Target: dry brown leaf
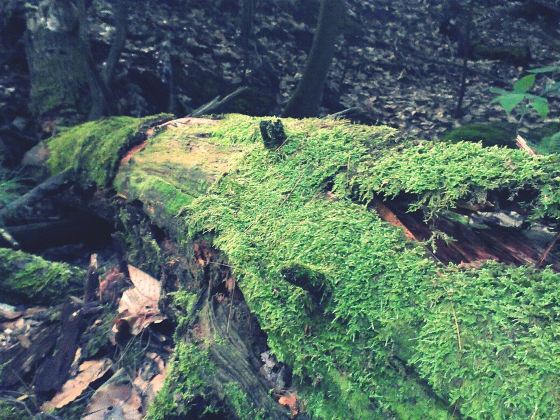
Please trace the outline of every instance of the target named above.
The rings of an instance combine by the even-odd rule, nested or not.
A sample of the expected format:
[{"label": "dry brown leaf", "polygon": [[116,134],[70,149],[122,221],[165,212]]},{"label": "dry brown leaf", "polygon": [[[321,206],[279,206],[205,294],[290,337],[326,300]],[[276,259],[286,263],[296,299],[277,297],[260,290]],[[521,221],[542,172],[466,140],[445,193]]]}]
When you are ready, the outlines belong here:
[{"label": "dry brown leaf", "polygon": [[15,307],[6,304],[0,303],[0,319],[7,320],[14,320],[20,317],[23,313],[23,311],[17,311]]},{"label": "dry brown leaf", "polygon": [[297,395],[294,393],[289,393],[286,395],[282,396],[278,399],[279,404],[286,406],[290,409],[290,413],[292,417],[295,417],[298,413],[298,408]]},{"label": "dry brown leaf", "polygon": [[125,291],[119,303],[118,312],[119,315],[113,329],[115,333],[119,331],[119,322],[126,321],[130,327],[130,331],[132,335],[137,335],[145,328],[153,323],[158,323],[163,321],[165,317],[160,311],[158,306],[161,290],[161,286],[160,282],[141,270],[129,265],[130,278],[134,287]]},{"label": "dry brown leaf", "polygon": [[123,289],[127,288],[127,282],[126,282],[124,274],[119,271],[118,267],[112,267],[106,274],[104,278],[100,281],[99,288],[99,297],[100,301],[105,303],[112,302],[116,303],[121,295]]},{"label": "dry brown leaf", "polygon": [[19,341],[21,346],[26,349],[30,347],[32,344],[29,338],[25,335],[21,335],[17,337]]},{"label": "dry brown leaf", "polygon": [[91,383],[100,378],[109,370],[112,364],[110,359],[106,358],[98,360],[89,360],[84,362],[80,365],[78,373],[76,377],[69,380],[64,384],[62,388],[51,400],[44,403],[41,407],[43,411],[63,407],[70,403],[80,396],[89,386]]},{"label": "dry brown leaf", "polygon": [[233,277],[229,277],[226,281],[226,288],[230,294],[233,292],[236,286],[236,283],[234,278]]},{"label": "dry brown leaf", "polygon": [[128,265],[128,269],[132,283],[139,291],[141,293],[146,296],[146,298],[154,300],[159,300],[161,289],[161,285],[159,281],[148,274],[137,268],[131,265]]},{"label": "dry brown leaf", "polygon": [[101,387],[95,392],[86,408],[85,413],[81,420],[103,420],[109,418],[118,418],[128,420],[139,420],[143,418],[142,401],[141,397],[131,384],[124,369],[120,369]]}]

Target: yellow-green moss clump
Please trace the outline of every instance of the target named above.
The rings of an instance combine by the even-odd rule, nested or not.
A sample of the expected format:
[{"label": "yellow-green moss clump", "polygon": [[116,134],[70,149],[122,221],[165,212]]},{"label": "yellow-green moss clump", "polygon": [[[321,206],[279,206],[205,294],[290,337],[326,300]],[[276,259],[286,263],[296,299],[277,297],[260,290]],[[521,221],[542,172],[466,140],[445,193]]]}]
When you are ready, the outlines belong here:
[{"label": "yellow-green moss clump", "polygon": [[[395,130],[385,127],[370,127],[329,120],[283,120],[288,139],[276,150],[265,150],[259,135],[259,119],[233,115],[221,121],[179,126],[159,134],[119,172],[114,186],[131,200],[141,200],[146,213],[180,243],[201,234],[213,234],[215,246],[227,256],[248,305],[258,319],[274,355],[293,367],[302,409],[317,418],[448,418],[457,415],[476,418],[560,417],[559,383],[560,355],[560,275],[551,271],[489,263],[480,269],[465,270],[435,263],[420,245],[407,241],[401,231],[380,219],[366,204],[376,196],[392,197],[403,193],[416,198],[413,207],[422,209],[431,218],[461,201],[482,202],[488,191],[508,191],[514,198],[520,190],[535,192],[523,204],[530,215],[558,222],[560,218],[560,156],[532,157],[521,151],[464,142],[442,143],[402,140]],[[169,409],[156,412],[178,415],[177,396],[187,405],[198,402],[191,395],[205,395],[204,386],[190,370],[202,363],[191,348],[179,343],[170,377],[157,405]]]},{"label": "yellow-green moss clump", "polygon": [[138,142],[137,136],[142,127],[148,128],[151,124],[166,118],[163,114],[139,119],[125,116],[109,118],[85,123],[71,128],[65,129],[58,135],[47,141],[49,152],[48,166],[51,173],[56,174],[68,169],[72,169],[83,184],[93,184],[101,188],[108,186],[112,181],[123,153],[129,149],[131,145]]},{"label": "yellow-green moss clump", "polygon": [[208,399],[212,392],[206,380],[211,374],[214,367],[209,362],[207,352],[193,344],[183,342],[179,342],[176,346],[173,358],[166,379],[164,387],[158,394],[154,402],[149,408],[146,418],[150,420],[162,420],[172,418],[200,418],[204,414],[216,414],[220,412]]},{"label": "yellow-green moss clump", "polygon": [[61,302],[71,293],[81,293],[83,288],[83,282],[85,278],[85,271],[81,269],[64,263],[52,262],[43,259],[23,252],[0,248],[0,301],[12,304],[29,303],[44,305]]}]

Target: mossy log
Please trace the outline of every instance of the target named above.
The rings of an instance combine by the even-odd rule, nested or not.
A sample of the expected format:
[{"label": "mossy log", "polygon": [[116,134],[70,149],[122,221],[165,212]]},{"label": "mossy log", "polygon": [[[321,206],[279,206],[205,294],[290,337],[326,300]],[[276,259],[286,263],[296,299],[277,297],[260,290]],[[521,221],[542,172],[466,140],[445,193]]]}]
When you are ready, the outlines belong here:
[{"label": "mossy log", "polygon": [[[560,163],[557,155],[531,157],[522,151],[464,142],[445,143],[405,140],[391,128],[354,125],[344,121],[282,119],[286,139],[278,148],[268,149],[263,143],[260,127],[262,119],[234,115],[218,120],[189,118],[171,121],[144,132],[144,141],[123,154],[130,141],[107,129],[116,119],[76,127],[46,142],[43,165],[53,174],[72,169],[86,199],[104,201],[115,210],[113,216],[132,262],[161,279],[168,296],[165,309],[176,322],[176,354],[164,388],[148,416],[155,419],[213,412],[232,417],[282,417],[290,414],[272,399],[288,392],[297,392],[298,410],[315,418],[490,418],[559,417],[560,327],[560,276],[554,267],[542,268],[502,263],[489,246],[479,250],[478,260],[454,260],[462,266],[439,261],[423,244],[407,238],[396,222],[375,212],[374,200],[400,200],[430,225],[460,207],[474,211],[511,207],[528,219],[554,230],[560,221]],[[293,372],[293,379],[274,384],[259,365],[259,355],[267,350]],[[95,161],[75,159],[87,151],[95,156]]]},{"label": "mossy log", "polygon": [[83,294],[83,283],[86,271],[68,264],[47,261],[40,257],[34,256],[23,252],[0,248],[0,286],[1,302],[15,304],[25,303],[39,305],[48,305],[61,302],[70,294],[75,293],[79,295]]}]

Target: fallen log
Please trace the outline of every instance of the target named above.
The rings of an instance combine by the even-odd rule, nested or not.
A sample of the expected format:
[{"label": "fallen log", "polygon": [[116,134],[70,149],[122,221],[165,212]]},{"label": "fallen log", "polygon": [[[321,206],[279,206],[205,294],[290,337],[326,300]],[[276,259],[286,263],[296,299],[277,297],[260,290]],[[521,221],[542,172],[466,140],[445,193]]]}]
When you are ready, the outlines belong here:
[{"label": "fallen log", "polygon": [[[71,167],[77,173],[83,199],[101,199],[84,186],[97,185],[112,213],[131,262],[161,280],[169,316],[176,321],[176,353],[167,381],[147,417],[192,416],[210,411],[226,415],[280,417],[290,414],[269,396],[270,377],[261,373],[269,360],[259,362],[260,353],[272,354],[294,374],[275,390],[274,397],[290,404],[290,409],[319,417],[369,418],[377,416],[443,418],[456,416],[510,418],[560,415],[557,388],[558,359],[549,355],[560,354],[558,324],[560,275],[551,268],[540,269],[491,260],[466,269],[432,259],[423,245],[406,238],[400,226],[393,226],[365,204],[404,196],[430,227],[444,212],[466,202],[478,207],[496,196],[517,199],[526,217],[557,228],[560,220],[560,168],[558,156],[530,156],[519,150],[487,148],[471,143],[446,144],[405,140],[388,127],[367,127],[334,120],[281,120],[287,138],[278,148],[266,149],[260,133],[261,119],[230,115],[220,120],[190,118],[168,123],[135,148],[109,131],[102,135],[84,132],[84,125],[64,133],[77,142],[49,139],[44,164],[52,176]],[[95,155],[95,163],[74,159],[88,151]],[[100,147],[109,135],[114,147],[107,154]],[[119,165],[113,151],[127,149],[131,151],[119,155]],[[508,204],[495,198],[494,207]],[[398,223],[409,229],[404,216]],[[477,255],[495,255],[481,249]]]},{"label": "fallen log", "polygon": [[0,248],[0,302],[13,304],[30,303],[45,305],[62,302],[68,294],[75,293],[81,295],[85,273],[82,269],[63,263],[47,261],[40,257],[34,256],[23,252]]}]

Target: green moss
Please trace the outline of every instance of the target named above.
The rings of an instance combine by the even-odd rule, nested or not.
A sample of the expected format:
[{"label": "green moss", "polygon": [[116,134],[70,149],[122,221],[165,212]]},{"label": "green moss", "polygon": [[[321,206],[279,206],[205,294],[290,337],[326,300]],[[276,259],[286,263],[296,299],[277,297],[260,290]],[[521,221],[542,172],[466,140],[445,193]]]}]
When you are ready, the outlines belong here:
[{"label": "green moss", "polygon": [[482,142],[483,145],[488,147],[495,146],[504,146],[512,148],[516,148],[515,138],[516,134],[515,128],[513,124],[481,123],[471,123],[451,130],[443,136],[443,140],[456,143],[461,141]]},{"label": "green moss", "polygon": [[179,342],[176,346],[173,358],[169,366],[164,386],[148,409],[146,419],[153,420],[160,420],[172,418],[197,418],[202,414],[218,411],[208,400],[212,398],[209,393],[211,392],[208,383],[208,378],[213,374],[214,368],[209,360],[207,351],[191,343]]},{"label": "green moss", "polygon": [[560,348],[559,275],[549,270],[540,271],[526,267],[510,267],[495,263],[488,263],[482,269],[463,271],[450,267],[438,286],[443,293],[426,318],[416,345],[417,352],[412,361],[438,393],[449,396],[450,403],[460,403],[462,415],[473,418],[551,418],[560,416],[559,396]]},{"label": "green moss", "polygon": [[20,405],[12,402],[8,400],[4,400],[0,396],[0,420],[12,420],[18,418],[28,418],[29,416],[28,412]]},{"label": "green moss", "polygon": [[131,145],[135,141],[135,137],[142,126],[163,119],[162,115],[138,119],[124,116],[109,118],[85,123],[65,130],[48,141],[49,154],[48,165],[52,175],[72,168],[81,182],[86,185],[93,184],[100,188],[109,187],[117,170],[117,166],[123,154]]},{"label": "green moss", "polygon": [[2,295],[2,301],[13,304],[22,303],[33,303],[45,305],[61,302],[71,293],[81,293],[85,276],[85,271],[64,263],[50,262],[38,257],[23,252],[0,248],[0,291]]},{"label": "green moss", "polygon": [[86,343],[82,347],[81,360],[87,360],[92,358],[97,355],[100,351],[110,344],[110,340],[112,332],[112,327],[115,321],[114,309],[109,306],[106,306],[102,314],[97,318],[100,322],[89,328],[83,335],[81,340]]},{"label": "green moss", "polygon": [[[75,36],[69,34],[68,39],[62,40],[56,38],[51,40],[53,43],[64,46],[59,50],[52,50],[47,53],[33,50],[30,57],[31,70],[30,74],[32,80],[30,94],[30,108],[33,113],[40,116],[51,113],[80,113],[85,114],[90,99],[82,93],[86,86],[86,68]],[[44,30],[39,36],[49,36]],[[40,48],[44,48],[42,42]]]},{"label": "green moss", "polygon": [[[248,305],[267,334],[268,344],[277,357],[294,368],[296,385],[302,390],[302,405],[317,418],[343,417],[345,412],[357,417],[448,418],[453,413],[476,417],[494,407],[498,418],[528,418],[533,412],[559,414],[557,386],[549,374],[550,358],[541,350],[523,358],[524,342],[556,350],[557,332],[552,321],[559,308],[560,293],[548,286],[560,282],[559,274],[490,264],[479,271],[464,271],[436,264],[419,244],[407,242],[400,230],[383,221],[365,205],[377,196],[394,197],[403,193],[416,198],[411,208],[421,208],[428,217],[436,217],[461,201],[484,202],[488,191],[508,191],[512,195],[528,189],[539,192],[533,200],[523,203],[532,217],[560,220],[560,168],[558,156],[531,157],[522,151],[467,142],[445,143],[403,140],[393,128],[353,125],[343,121],[283,119],[287,140],[277,151],[266,150],[260,140],[259,122],[263,119],[232,115],[217,123],[174,127],[156,136],[118,174],[114,185],[132,200],[139,199],[150,218],[182,242],[212,232],[215,246],[226,255]],[[180,342],[170,378],[150,415],[177,415],[177,410],[190,410],[208,395],[205,371],[209,366],[199,349]],[[542,290],[546,306],[527,305],[551,322],[541,323],[536,315],[522,325],[518,319],[504,317],[514,306]],[[496,375],[505,363],[512,374],[510,381],[489,379],[486,372]],[[305,268],[307,283],[288,276],[295,266]],[[527,275],[532,279],[524,288],[506,293],[508,285],[520,284]],[[318,300],[308,285],[325,291]],[[481,297],[497,292],[491,305]],[[520,351],[495,352],[507,345]],[[191,297],[185,296],[185,312],[192,305]],[[462,341],[459,349],[456,324]]]},{"label": "green moss", "polygon": [[560,135],[552,135],[543,138],[538,144],[537,142],[536,148],[537,152],[543,154],[560,154]]},{"label": "green moss", "polygon": [[250,402],[248,396],[238,383],[231,382],[224,385],[224,389],[226,396],[227,403],[231,406],[231,409],[235,416],[241,420],[258,420],[267,418],[266,414],[263,410],[256,407]]},{"label": "green moss", "polygon": [[17,179],[2,179],[0,171],[0,209],[7,204],[16,199],[22,194],[25,190],[21,184]]},{"label": "green moss", "polygon": [[[528,204],[537,214],[558,218],[558,159],[553,157],[532,158],[521,151],[493,148],[465,142],[454,144],[401,141],[391,128],[350,125],[344,122],[317,120],[283,120],[289,139],[278,152],[265,150],[258,140],[258,120],[232,115],[215,129],[213,140],[242,147],[244,157],[233,172],[219,180],[206,194],[194,200],[183,213],[191,235],[212,230],[216,236],[214,244],[228,256],[246,300],[268,336],[268,344],[276,356],[293,367],[297,380],[304,384],[322,384],[323,391],[309,393],[309,408],[321,418],[321,402],[335,389],[337,397],[327,410],[352,410],[366,418],[380,412],[408,418],[447,418],[455,403],[457,412],[467,415],[493,408],[504,417],[529,418],[534,411],[560,414],[555,383],[550,376],[550,356],[536,352],[532,358],[522,357],[523,347],[517,352],[504,352],[503,359],[496,357],[497,345],[505,345],[490,333],[502,328],[510,346],[540,341],[542,348],[554,348],[558,335],[555,326],[532,318],[519,329],[515,318],[494,318],[498,306],[502,314],[543,287],[540,278],[558,284],[560,276],[548,271],[534,271],[534,280],[515,295],[503,292],[490,305],[479,297],[503,285],[517,283],[528,273],[525,268],[508,268],[498,264],[479,271],[465,272],[437,265],[419,245],[406,241],[401,231],[387,224],[364,206],[350,201],[359,197],[365,203],[378,194],[393,196],[406,192],[419,196],[417,203],[432,216],[464,199],[476,200],[483,191],[502,189],[517,190],[530,187],[542,190],[539,200]],[[476,341],[462,350],[472,352],[472,361],[453,367],[453,374],[442,375],[436,370],[454,366],[427,340],[434,325],[448,330],[439,336],[445,350],[457,345],[453,321],[440,315],[449,311],[453,291],[464,287],[466,275],[479,288],[460,295],[455,305],[458,324],[474,314],[487,322],[469,324],[469,335],[487,338],[487,345]],[[301,265],[316,272],[332,292],[329,300],[314,308],[307,291],[285,280],[283,268]],[[505,362],[518,373],[533,370],[540,373],[529,376],[520,373],[500,382],[485,379],[490,365],[496,373]],[[547,307],[532,307],[535,312],[551,317],[557,312],[560,292],[546,288]],[[419,378],[395,367],[394,358],[404,359],[407,367],[421,373]],[[336,200],[326,200],[324,192],[332,184]],[[422,380],[430,381],[437,396],[424,389]],[[540,390],[516,395],[514,390],[526,390],[530,387]],[[473,386],[465,386],[457,378],[470,378]],[[486,363],[486,368],[479,369],[475,362]]]}]

